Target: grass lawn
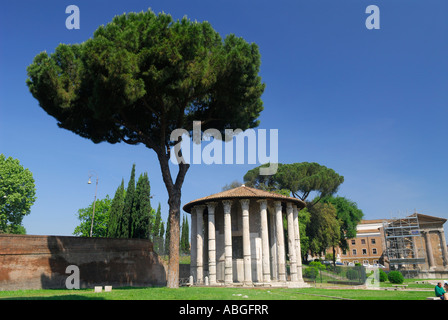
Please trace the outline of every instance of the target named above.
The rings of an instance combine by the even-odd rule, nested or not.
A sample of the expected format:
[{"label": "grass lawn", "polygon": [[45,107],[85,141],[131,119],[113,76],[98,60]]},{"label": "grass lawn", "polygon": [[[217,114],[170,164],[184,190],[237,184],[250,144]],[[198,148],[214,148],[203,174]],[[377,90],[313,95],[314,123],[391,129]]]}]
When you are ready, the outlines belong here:
[{"label": "grass lawn", "polygon": [[419,290],[413,291],[406,291],[402,290],[394,291],[374,290],[352,289],[332,289],[310,288],[296,289],[274,288],[220,288],[198,287],[182,287],[178,289],[171,289],[162,287],[152,288],[113,288],[113,292],[94,293],[92,289],[69,290],[65,289],[55,290],[34,290],[0,291],[0,300],[241,300],[333,300],[342,299],[365,300],[425,300],[427,296],[432,296],[433,292]]}]

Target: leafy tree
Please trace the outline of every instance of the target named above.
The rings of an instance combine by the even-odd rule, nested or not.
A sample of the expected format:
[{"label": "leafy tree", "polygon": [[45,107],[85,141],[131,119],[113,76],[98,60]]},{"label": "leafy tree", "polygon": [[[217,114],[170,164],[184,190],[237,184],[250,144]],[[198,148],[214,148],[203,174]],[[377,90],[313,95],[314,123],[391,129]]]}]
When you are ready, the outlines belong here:
[{"label": "leafy tree", "polygon": [[177,288],[179,284],[179,249],[181,189],[189,166],[182,157],[181,152],[176,152],[179,160],[177,176],[174,180],[169,167],[172,147],[180,143],[182,137],[170,138],[174,129],[182,128],[191,134],[194,120],[200,121],[202,130],[214,128],[224,134],[225,128],[238,128],[244,130],[258,126],[258,117],[263,108],[261,98],[264,88],[259,76],[260,58],[258,47],[232,34],[223,38],[206,22],[191,21],[186,18],[176,21],[169,15],[162,13],[157,15],[150,10],[140,13],[130,13],[117,16],[108,24],[100,27],[94,32],[93,37],[82,43],[70,45],[60,44],[51,55],[44,52],[38,54],[28,69],[27,84],[32,94],[46,112],[57,119],[58,125],[96,143],[106,141],[110,143],[124,142],[131,145],[142,144],[155,151],[160,164],[162,175],[168,194],[171,246],[167,279],[168,287]]},{"label": "leafy tree", "polygon": [[118,238],[120,229],[120,221],[124,206],[125,191],[123,178],[120,185],[117,189],[114,197],[112,201],[109,219],[107,236],[113,238]]},{"label": "leafy tree", "polygon": [[[279,184],[277,180],[277,174],[269,175],[260,175],[260,168],[264,168],[269,166],[271,164],[264,164],[248,171],[243,177],[244,183],[247,186],[267,191],[273,191],[281,189]],[[279,162],[277,171],[278,173],[278,169],[284,165]]]},{"label": "leafy tree", "polygon": [[343,182],[344,178],[331,169],[317,163],[301,162],[303,163],[282,164],[278,164],[278,170],[274,175],[268,176],[263,176],[259,174],[259,169],[268,166],[269,164],[262,165],[247,172],[244,177],[245,184],[260,189],[270,191],[276,191],[283,194],[291,195],[304,201],[307,199],[311,192],[317,192],[318,195],[313,202],[307,204],[307,206],[313,206],[323,197],[331,195],[335,193]]},{"label": "leafy tree", "polygon": [[11,157],[6,158],[4,154],[0,154],[0,233],[26,233],[25,229],[21,224],[24,216],[28,215],[30,213],[30,209],[36,199],[35,195],[36,191],[33,175],[29,169],[25,169],[20,163],[18,159],[14,159]]},{"label": "leafy tree", "polygon": [[306,232],[307,225],[310,223],[310,214],[308,210],[307,209],[303,209],[298,212],[299,231],[300,235],[301,256],[303,261],[306,261],[309,249],[309,244],[310,240],[309,237]]},{"label": "leafy tree", "polygon": [[[95,214],[92,233],[92,237],[107,237],[108,233],[108,226],[109,220],[110,210],[112,206],[112,201],[107,194],[104,199],[96,200],[95,209]],[[89,237],[90,235],[91,222],[93,211],[93,201],[87,208],[83,208],[78,210],[78,218],[81,222],[74,230],[73,234],[77,236]]]},{"label": "leafy tree", "polygon": [[337,218],[336,214],[336,210],[331,204],[323,203],[319,203],[314,206],[306,209],[310,211],[310,222],[307,227],[307,235],[311,238],[309,249],[312,254],[320,254],[326,251],[327,248],[337,246],[340,238],[340,222]]},{"label": "leafy tree", "polygon": [[302,162],[302,163],[285,164],[280,167],[276,175],[276,178],[281,188],[290,190],[293,196],[305,201],[311,192],[316,191],[318,195],[313,202],[312,205],[316,204],[322,197],[334,194],[340,185],[344,180],[344,178],[331,169],[317,163]]},{"label": "leafy tree", "polygon": [[135,238],[148,239],[150,236],[150,231],[152,227],[153,220],[152,211],[150,200],[150,186],[149,179],[147,173],[145,173],[140,175],[137,184],[133,204],[130,235],[131,238]]},{"label": "leafy tree", "polygon": [[226,184],[226,185],[222,187],[222,191],[225,191],[233,189],[241,186],[242,184],[242,183],[236,180],[235,180],[230,183],[231,184]]},{"label": "leafy tree", "polygon": [[356,237],[356,232],[358,223],[362,220],[363,216],[362,210],[358,208],[356,203],[344,197],[336,196],[338,197],[328,196],[320,200],[324,203],[330,203],[335,207],[337,219],[341,222],[340,227],[340,234],[339,247],[345,251],[349,248],[347,240],[351,239]]}]

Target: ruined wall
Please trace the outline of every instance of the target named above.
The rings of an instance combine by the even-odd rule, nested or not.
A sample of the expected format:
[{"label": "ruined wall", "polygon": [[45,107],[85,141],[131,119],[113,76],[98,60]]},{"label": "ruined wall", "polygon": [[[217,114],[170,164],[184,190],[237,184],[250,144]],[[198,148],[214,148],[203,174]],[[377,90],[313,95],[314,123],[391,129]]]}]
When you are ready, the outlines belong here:
[{"label": "ruined wall", "polygon": [[134,239],[89,238],[77,237],[55,236],[13,235],[0,235],[0,290],[38,289],[43,288],[65,288],[65,282],[70,273],[66,273],[66,268],[70,265],[76,265],[79,269],[81,288],[89,288],[102,285],[125,286],[166,286],[166,269],[161,260],[153,251],[152,243],[148,240]]}]

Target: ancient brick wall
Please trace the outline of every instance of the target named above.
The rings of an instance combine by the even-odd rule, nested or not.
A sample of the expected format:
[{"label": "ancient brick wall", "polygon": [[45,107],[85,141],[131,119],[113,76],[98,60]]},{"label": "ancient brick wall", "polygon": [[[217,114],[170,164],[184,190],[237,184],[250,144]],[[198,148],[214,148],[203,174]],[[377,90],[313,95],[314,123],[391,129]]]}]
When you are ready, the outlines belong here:
[{"label": "ancient brick wall", "polygon": [[166,286],[166,269],[161,260],[153,251],[152,243],[147,240],[133,239],[86,238],[78,237],[17,235],[0,235],[0,290],[36,289],[43,288],[65,288],[66,279],[70,276],[70,272],[66,273],[67,266],[74,265],[79,268],[80,288],[91,288],[102,285],[123,286]]}]

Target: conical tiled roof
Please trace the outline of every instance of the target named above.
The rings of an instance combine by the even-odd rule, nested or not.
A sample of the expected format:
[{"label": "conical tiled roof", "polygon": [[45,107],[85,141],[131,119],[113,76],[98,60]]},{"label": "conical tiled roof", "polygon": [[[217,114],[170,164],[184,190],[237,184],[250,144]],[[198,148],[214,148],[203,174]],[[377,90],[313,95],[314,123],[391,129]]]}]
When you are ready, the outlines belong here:
[{"label": "conical tiled roof", "polygon": [[277,200],[289,202],[293,202],[295,204],[300,208],[305,207],[305,202],[299,199],[286,196],[274,193],[253,188],[243,185],[233,189],[228,190],[208,196],[194,200],[184,205],[183,210],[190,213],[193,206],[217,200],[236,199],[264,199]]}]

